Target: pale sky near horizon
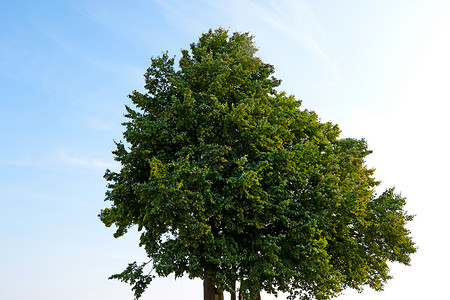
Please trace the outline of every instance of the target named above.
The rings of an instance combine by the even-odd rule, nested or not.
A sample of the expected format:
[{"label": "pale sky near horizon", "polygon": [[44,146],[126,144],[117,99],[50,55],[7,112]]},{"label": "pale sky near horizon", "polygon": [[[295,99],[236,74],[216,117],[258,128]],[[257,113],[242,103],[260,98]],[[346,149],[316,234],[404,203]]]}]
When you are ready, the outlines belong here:
[{"label": "pale sky near horizon", "polygon": [[[419,248],[410,267],[394,264],[391,273],[394,277],[381,293],[366,289],[361,295],[350,290],[336,300],[370,299],[444,299],[448,293],[447,283],[450,264],[447,258],[450,198],[447,190],[450,164],[447,153],[449,144],[450,56],[450,1],[429,0],[331,1],[274,0],[114,1],[98,0],[62,1],[0,0],[0,251],[0,300],[63,300],[134,299],[128,284],[107,280],[108,275],[122,271],[129,262],[146,259],[143,250],[139,248],[135,232],[119,239],[113,239],[113,229],[104,227],[97,217],[100,209],[110,205],[103,202],[106,183],[102,177],[106,168],[117,168],[111,152],[114,148],[113,140],[121,140],[124,105],[129,103],[127,96],[133,90],[143,90],[143,76],[151,58],[165,51],[177,56],[209,28],[223,27],[253,34],[262,60],[275,65],[276,77],[283,80],[281,89],[303,100],[303,107],[317,112],[322,120],[339,124],[343,137],[365,138],[373,152],[368,159],[369,166],[377,168],[375,177],[383,182],[381,188],[393,186],[407,198],[407,210],[417,217],[408,225]],[[155,280],[141,299],[202,299],[202,283],[198,280],[164,278]],[[273,300],[273,296],[264,295],[263,300]]]}]

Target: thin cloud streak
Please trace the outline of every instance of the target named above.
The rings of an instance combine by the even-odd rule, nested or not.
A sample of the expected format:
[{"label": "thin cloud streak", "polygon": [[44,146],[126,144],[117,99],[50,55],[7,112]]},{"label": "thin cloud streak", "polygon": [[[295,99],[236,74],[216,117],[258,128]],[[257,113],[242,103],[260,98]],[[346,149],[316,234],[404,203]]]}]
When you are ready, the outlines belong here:
[{"label": "thin cloud streak", "polygon": [[193,29],[206,30],[211,26],[211,22],[204,22],[213,10],[221,17],[215,19],[213,23],[226,28],[230,26],[239,31],[250,31],[257,36],[259,40],[264,38],[271,39],[264,44],[271,45],[279,36],[285,36],[317,56],[326,68],[330,70],[332,76],[331,85],[338,85],[342,83],[342,76],[338,64],[328,52],[323,44],[328,40],[324,31],[313,12],[305,1],[254,1],[250,0],[234,1],[219,1],[215,2],[199,1],[201,5],[196,1],[188,4],[177,1],[168,1],[154,0],[162,9],[166,18],[175,22],[180,29],[191,32]]},{"label": "thin cloud streak", "polygon": [[[325,34],[309,6],[303,1],[284,1],[280,6],[280,2],[270,1],[270,8],[265,7],[260,4],[256,4],[254,1],[250,1],[254,10],[254,14],[264,22],[270,22],[273,26],[292,39],[305,46],[317,56],[321,58],[322,62],[330,68],[334,76],[334,84],[340,84],[342,80],[338,65],[327,53],[323,46],[321,46],[317,35],[326,40]],[[297,12],[297,13],[294,18],[292,12]]]},{"label": "thin cloud streak", "polygon": [[60,150],[49,157],[32,157],[28,156],[14,159],[4,159],[0,160],[0,166],[10,167],[29,168],[56,168],[58,169],[64,166],[69,166],[80,167],[89,169],[94,170],[103,170],[110,169],[114,170],[120,168],[120,164],[118,162],[110,161],[105,161],[100,159],[94,158],[85,158],[70,154],[67,150]]},{"label": "thin cloud streak", "polygon": [[[127,3],[125,8],[121,5],[116,3],[112,3],[108,1],[83,1],[79,3],[72,3],[72,9],[88,20],[102,27],[113,34],[118,36],[118,39],[125,39],[132,43],[139,41],[145,47],[157,46],[161,43],[165,41],[166,37],[157,25],[158,18],[147,19],[150,14],[158,15],[155,11],[155,6],[152,5],[152,2],[140,1]],[[142,26],[143,23],[151,26]],[[149,22],[154,24],[148,24]]]},{"label": "thin cloud streak", "polygon": [[108,162],[93,158],[94,159],[88,159],[82,158],[68,154],[66,151],[61,151],[59,155],[59,160],[67,164],[72,166],[83,167],[90,169],[96,170],[115,169],[121,168],[120,167],[119,163],[115,162]]}]

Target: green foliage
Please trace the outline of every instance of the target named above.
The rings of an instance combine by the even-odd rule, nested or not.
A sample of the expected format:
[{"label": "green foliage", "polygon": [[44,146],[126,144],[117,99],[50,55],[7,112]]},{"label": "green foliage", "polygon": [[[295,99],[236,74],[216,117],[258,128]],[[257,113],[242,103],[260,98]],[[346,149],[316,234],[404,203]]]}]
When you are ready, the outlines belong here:
[{"label": "green foliage", "polygon": [[122,273],[113,275],[108,278],[111,279],[118,279],[125,282],[129,283],[132,287],[136,298],[140,298],[142,294],[146,289],[151,282],[155,275],[144,274],[143,269],[149,263],[145,263],[139,266],[134,262],[129,265]]},{"label": "green foliage", "polygon": [[[276,90],[281,82],[272,76],[274,68],[258,59],[251,35],[238,33],[231,34],[222,28],[204,33],[188,50],[183,50],[178,69],[174,60],[165,53],[153,59],[146,75],[146,93],[134,92],[129,96],[134,107],[127,106],[124,138],[127,143],[117,142],[114,157],[122,166],[120,172],[106,171],[105,177],[109,183],[105,198],[113,204],[101,212],[100,217],[106,226],[116,225],[115,238],[124,235],[130,227],[136,225],[141,233],[140,246],[144,247],[156,274],[162,276],[187,274],[192,278],[211,278],[218,290],[232,291],[236,281],[240,282],[240,290],[245,299],[255,299],[261,289],[271,293],[288,292],[292,298],[309,299],[329,299],[347,288],[361,289],[365,284],[379,291],[389,277],[388,260],[409,264],[409,255],[416,251],[405,224],[413,218],[404,211],[405,199],[390,189],[377,197],[373,189],[379,184],[373,177],[373,170],[366,167],[364,158],[370,153],[364,140],[340,139],[337,125],[321,122],[314,112],[300,109],[301,101]],[[143,267],[133,263],[122,273],[111,277],[131,283],[138,299],[154,275],[143,274]]]}]

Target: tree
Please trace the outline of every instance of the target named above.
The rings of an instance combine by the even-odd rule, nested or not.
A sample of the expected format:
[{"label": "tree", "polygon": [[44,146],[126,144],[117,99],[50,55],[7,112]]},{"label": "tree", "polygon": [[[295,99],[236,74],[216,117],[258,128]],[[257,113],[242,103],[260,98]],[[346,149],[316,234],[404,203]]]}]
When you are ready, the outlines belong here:
[{"label": "tree", "polygon": [[[415,246],[405,225],[413,218],[404,211],[405,199],[391,188],[376,196],[375,187],[380,183],[373,178],[374,170],[366,167],[365,158],[370,153],[364,140],[339,138],[340,131],[337,125],[321,122],[315,112],[300,109],[301,101],[276,90],[281,81],[273,77],[274,67],[257,57],[253,37],[246,33],[232,33],[220,28],[203,33],[197,42],[190,45],[190,51],[183,49],[179,67],[175,67],[175,59],[166,53],[152,59],[145,76],[145,93],[135,91],[129,96],[134,107],[126,106],[125,142],[116,142],[115,158],[122,166],[119,172],[106,171],[105,178],[109,182],[106,198],[113,206],[101,210],[100,217],[106,226],[116,225],[115,238],[124,235],[130,227],[136,225],[140,233],[140,246],[145,248],[149,261],[142,264],[132,263],[121,273],[111,277],[130,283],[137,299],[155,276],[183,275],[204,280],[204,300],[223,299],[223,290],[245,299],[260,299],[260,291],[271,293],[288,292],[292,299],[329,299],[347,288],[362,289],[365,285],[380,291],[390,277],[388,262],[410,263],[410,254],[415,253]],[[148,265],[152,266],[153,274],[143,270]]]}]

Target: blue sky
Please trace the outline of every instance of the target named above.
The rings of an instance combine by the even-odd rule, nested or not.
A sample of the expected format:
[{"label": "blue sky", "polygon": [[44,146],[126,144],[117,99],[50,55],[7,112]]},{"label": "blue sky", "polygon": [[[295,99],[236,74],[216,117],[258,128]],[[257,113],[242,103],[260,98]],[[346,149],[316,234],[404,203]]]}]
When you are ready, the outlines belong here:
[{"label": "blue sky", "polygon": [[[140,1],[0,1],[0,240],[0,264],[1,300],[132,299],[132,294],[127,284],[106,280],[109,275],[122,270],[131,261],[145,259],[144,253],[137,245],[137,236],[134,232],[117,240],[112,237],[113,229],[104,227],[97,217],[99,210],[107,205],[103,202],[106,183],[102,178],[105,168],[118,168],[112,158],[113,140],[121,140],[124,105],[131,90],[143,90],[143,75],[152,58],[166,50],[176,56],[204,31],[221,26],[233,31],[252,32],[259,50],[258,55],[276,68],[276,76],[283,80],[282,89],[302,100],[304,107],[316,111],[323,120],[338,123],[346,137],[365,137],[374,152],[368,160],[385,187],[395,186],[408,200],[407,210],[418,217],[409,225],[420,250],[413,256],[412,267],[392,265],[393,280],[388,283],[384,292],[378,293],[367,290],[362,294],[349,291],[337,299],[402,299],[441,298],[447,293],[447,242],[449,199],[447,189],[449,177],[448,132],[450,65],[450,2],[442,0],[355,1],[250,0]],[[201,281],[169,278],[156,280],[142,299],[173,299],[181,294],[185,300],[201,299]]]}]

